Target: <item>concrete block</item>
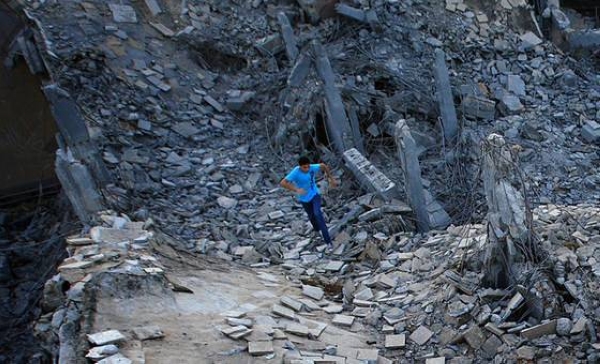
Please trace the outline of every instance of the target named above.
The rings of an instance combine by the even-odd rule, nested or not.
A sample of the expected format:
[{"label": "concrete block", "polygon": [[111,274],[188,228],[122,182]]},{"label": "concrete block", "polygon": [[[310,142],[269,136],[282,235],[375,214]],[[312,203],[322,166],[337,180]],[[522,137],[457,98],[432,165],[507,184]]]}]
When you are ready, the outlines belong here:
[{"label": "concrete block", "polygon": [[468,330],[464,334],[464,339],[473,349],[477,350],[482,346],[486,339],[485,333],[480,329],[478,325],[474,325]]},{"label": "concrete block", "polygon": [[465,117],[474,119],[491,120],[495,118],[496,107],[496,103],[493,101],[483,97],[471,95],[468,95],[463,98],[461,106],[463,113]]},{"label": "concrete block", "polygon": [[117,330],[109,330],[107,331],[101,332],[93,334],[88,334],[87,337],[90,343],[98,346],[111,344],[125,340],[125,336]]},{"label": "concrete block", "polygon": [[302,303],[290,297],[285,296],[281,298],[281,303],[297,312],[301,310],[303,305],[302,304]]},{"label": "concrete block", "polygon": [[249,342],[248,345],[248,349],[249,353],[253,356],[258,356],[270,354],[274,352],[274,350],[273,345],[271,341],[259,341],[255,342]]},{"label": "concrete block", "polygon": [[337,325],[350,327],[353,324],[355,317],[346,315],[336,314],[332,320],[332,323]]},{"label": "concrete block", "polygon": [[144,0],[146,5],[150,11],[153,17],[154,16],[155,16],[161,13],[162,13],[162,9],[161,9],[159,4],[158,4],[157,0]]},{"label": "concrete block", "polygon": [[302,288],[302,294],[318,301],[322,299],[324,295],[324,292],[322,288],[308,285],[303,285]]},{"label": "concrete block", "polygon": [[272,311],[275,315],[287,318],[292,320],[296,320],[296,316],[293,310],[287,308],[277,304],[272,306]]},{"label": "concrete block", "polygon": [[406,343],[406,338],[404,334],[400,334],[396,335],[386,335],[385,340],[385,348],[388,349],[395,349],[404,347]]},{"label": "concrete block", "polygon": [[532,340],[541,337],[541,336],[555,334],[556,332],[556,320],[551,320],[551,321],[525,329],[521,331],[521,336],[530,340]]},{"label": "concrete block", "polygon": [[374,192],[386,199],[391,199],[397,194],[396,185],[386,176],[381,172],[355,148],[348,149],[343,155],[347,165],[362,186],[369,191]]},{"label": "concrete block", "polygon": [[422,345],[426,343],[433,335],[433,332],[428,329],[428,328],[424,326],[421,326],[415,330],[409,337],[410,340],[418,344],[418,345]]},{"label": "concrete block", "polygon": [[594,143],[598,141],[600,138],[600,124],[593,120],[586,120],[584,125],[581,130],[581,134],[584,139],[585,140],[590,143]]}]

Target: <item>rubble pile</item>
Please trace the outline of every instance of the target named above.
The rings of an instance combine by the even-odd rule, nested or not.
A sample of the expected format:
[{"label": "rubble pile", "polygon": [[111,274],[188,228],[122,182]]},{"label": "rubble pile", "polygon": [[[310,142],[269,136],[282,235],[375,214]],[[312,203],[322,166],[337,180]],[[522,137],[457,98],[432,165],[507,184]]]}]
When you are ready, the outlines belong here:
[{"label": "rubble pile", "polygon": [[65,257],[64,235],[71,234],[77,231],[76,225],[66,222],[67,201],[52,201],[48,199],[41,199],[35,204],[22,205],[18,208],[3,208],[0,212],[0,310],[3,314],[0,329],[3,334],[0,340],[0,362],[34,362],[43,357],[42,351],[29,327],[42,314],[54,311],[55,307],[39,304],[44,294],[43,289],[45,281],[51,278],[56,267]]},{"label": "rubble pile", "polygon": [[[600,196],[596,185],[599,93],[596,74],[544,39],[528,4],[522,0],[470,1],[255,1],[249,2],[215,1],[157,1],[108,3],[100,1],[33,2],[26,13],[37,26],[52,78],[76,103],[91,139],[112,177],[100,190],[107,206],[123,214],[99,212],[88,237],[68,239],[74,253],[59,267],[59,275],[49,282],[46,297],[58,311],[44,316],[36,328],[53,353],[59,341],[61,360],[79,359],[86,345],[76,333],[82,319],[79,304],[94,310],[85,287],[106,272],[153,279],[166,287],[185,291],[185,287],[166,279],[150,230],[173,238],[160,241],[171,247],[260,269],[282,270],[303,292],[281,298],[268,315],[252,316],[248,311],[229,316],[219,332],[241,343],[251,356],[275,358],[285,349],[288,363],[361,362],[466,362],[568,359],[597,360],[595,274],[600,271],[595,256],[597,209],[586,204]],[[518,286],[491,287],[481,257],[488,242],[484,185],[480,177],[481,146],[491,133],[502,134],[521,164],[525,197],[536,206],[533,229],[545,253],[524,266]],[[342,186],[336,190],[319,181],[335,246],[330,254],[311,232],[301,208],[277,185],[298,154],[307,152],[331,165]],[[332,326],[369,333],[368,347],[331,347],[317,344],[324,330]],[[125,361],[109,341],[90,339],[94,359]]]}]

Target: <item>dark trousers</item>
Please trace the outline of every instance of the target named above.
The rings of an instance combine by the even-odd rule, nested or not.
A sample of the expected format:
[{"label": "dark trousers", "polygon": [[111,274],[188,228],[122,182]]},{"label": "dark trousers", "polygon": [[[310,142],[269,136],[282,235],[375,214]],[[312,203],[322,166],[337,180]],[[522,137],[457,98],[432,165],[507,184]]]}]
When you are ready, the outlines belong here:
[{"label": "dark trousers", "polygon": [[322,235],[324,240],[328,245],[332,244],[328,229],[324,218],[322,213],[321,206],[321,196],[317,193],[310,202],[302,202],[302,205],[306,212],[311,223],[315,231],[320,231]]}]

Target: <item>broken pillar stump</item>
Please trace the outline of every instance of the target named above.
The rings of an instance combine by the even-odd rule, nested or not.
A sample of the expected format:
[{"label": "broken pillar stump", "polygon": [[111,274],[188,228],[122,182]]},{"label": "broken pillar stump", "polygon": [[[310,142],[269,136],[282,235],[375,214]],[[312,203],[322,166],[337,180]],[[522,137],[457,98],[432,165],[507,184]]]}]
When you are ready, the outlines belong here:
[{"label": "broken pillar stump", "polygon": [[486,276],[489,284],[496,288],[503,288],[514,284],[524,263],[531,262],[536,256],[536,248],[526,221],[531,221],[530,212],[526,209],[524,193],[514,186],[519,184],[518,167],[513,160],[511,150],[502,136],[497,134],[490,134],[482,146],[483,159],[482,174],[488,210],[488,245],[485,256],[487,271]]},{"label": "broken pillar stump", "polygon": [[398,149],[399,158],[401,161],[404,176],[406,193],[409,203],[415,214],[418,230],[421,232],[429,231],[430,227],[424,189],[421,178],[421,171],[418,159],[418,153],[416,144],[405,121],[401,119],[396,123],[395,132],[395,136]]}]

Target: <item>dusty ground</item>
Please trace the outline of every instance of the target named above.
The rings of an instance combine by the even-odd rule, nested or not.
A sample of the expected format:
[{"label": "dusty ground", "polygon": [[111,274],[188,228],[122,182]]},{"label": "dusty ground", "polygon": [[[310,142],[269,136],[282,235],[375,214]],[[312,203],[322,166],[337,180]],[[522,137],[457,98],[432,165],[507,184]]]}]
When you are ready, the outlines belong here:
[{"label": "dusty ground", "polygon": [[[270,315],[273,304],[280,304],[280,297],[302,298],[300,285],[288,283],[280,269],[254,270],[222,262],[219,268],[209,267],[205,269],[190,268],[184,264],[172,264],[174,269],[167,268],[167,276],[192,290],[193,294],[166,290],[158,281],[148,280],[142,284],[143,293],[125,297],[119,287],[101,290],[97,303],[94,322],[90,332],[96,332],[112,329],[117,329],[131,336],[131,328],[156,325],[164,332],[164,339],[142,341],[128,340],[123,353],[131,359],[143,357],[146,364],[161,363],[271,363],[282,359],[285,350],[283,346],[288,339],[300,351],[317,351],[329,346],[348,348],[368,348],[366,330],[357,322],[351,327],[352,332],[329,324],[316,341],[288,334],[286,339],[274,340],[275,357],[248,357],[245,340],[232,340],[219,331],[227,326],[226,316],[233,311],[245,311],[244,319]],[[324,318],[327,314],[313,312],[300,314],[300,323],[314,321],[329,323],[331,318]],[[252,340],[263,336],[256,330],[246,338]],[[277,322],[283,327],[289,320],[281,319]],[[201,263],[203,258],[197,258]]]}]

